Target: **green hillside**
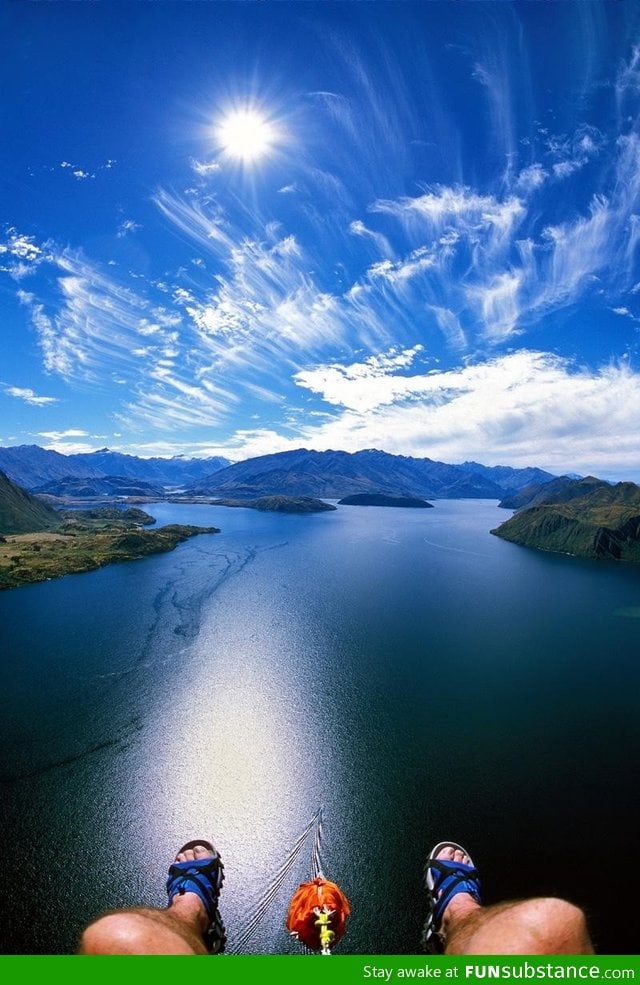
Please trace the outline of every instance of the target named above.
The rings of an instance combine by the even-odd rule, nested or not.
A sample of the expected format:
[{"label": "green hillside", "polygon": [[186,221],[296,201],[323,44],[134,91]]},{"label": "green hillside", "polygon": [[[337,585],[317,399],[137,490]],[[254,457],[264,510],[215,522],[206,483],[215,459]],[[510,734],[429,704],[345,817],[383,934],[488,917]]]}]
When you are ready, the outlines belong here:
[{"label": "green hillside", "polygon": [[5,534],[35,532],[54,529],[60,525],[60,518],[57,512],[21,488],[10,481],[4,473],[0,471],[0,534]]},{"label": "green hillside", "polygon": [[[491,532],[507,540],[526,546],[588,558],[623,560],[640,563],[640,487],[628,482],[610,486],[590,479],[577,481],[575,485],[591,485],[590,493],[562,502],[542,502],[521,510]],[[554,499],[554,491],[549,489],[550,499]]]},{"label": "green hillside", "polygon": [[173,524],[150,530],[142,528],[154,523],[153,517],[138,509],[121,510],[115,507],[82,511],[55,511],[10,481],[4,473],[0,472],[0,589],[11,588],[74,573],[89,571],[110,563],[138,559],[148,555],[172,550],[186,539],[200,533],[218,533],[218,529]]}]

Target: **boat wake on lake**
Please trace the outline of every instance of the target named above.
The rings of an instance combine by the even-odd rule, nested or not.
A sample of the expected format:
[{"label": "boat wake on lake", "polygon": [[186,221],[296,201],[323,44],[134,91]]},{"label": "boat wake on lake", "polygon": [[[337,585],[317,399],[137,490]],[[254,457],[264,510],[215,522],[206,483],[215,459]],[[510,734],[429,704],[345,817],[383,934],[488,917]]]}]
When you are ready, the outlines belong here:
[{"label": "boat wake on lake", "polygon": [[436,543],[426,538],[423,538],[423,542],[440,550],[449,551],[479,557],[489,558],[491,556],[482,552],[478,552],[460,548],[453,547],[449,545]]}]

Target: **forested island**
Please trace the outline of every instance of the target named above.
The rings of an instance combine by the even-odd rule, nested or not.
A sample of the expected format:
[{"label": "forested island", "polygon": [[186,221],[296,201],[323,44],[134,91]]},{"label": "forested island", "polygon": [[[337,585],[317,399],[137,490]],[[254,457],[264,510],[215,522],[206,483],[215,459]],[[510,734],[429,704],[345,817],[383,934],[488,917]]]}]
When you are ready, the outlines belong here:
[{"label": "forested island", "polygon": [[339,505],[376,506],[402,508],[432,508],[434,505],[425,500],[417,497],[392,495],[380,493],[361,493],[344,497],[339,500]]},{"label": "forested island", "polygon": [[192,502],[234,508],[246,508],[266,512],[274,512],[294,514],[305,514],[337,510],[335,506],[313,497],[303,496],[273,495],[253,499],[235,498],[213,499],[201,497],[194,499],[179,497],[171,497],[170,501],[179,503]]}]

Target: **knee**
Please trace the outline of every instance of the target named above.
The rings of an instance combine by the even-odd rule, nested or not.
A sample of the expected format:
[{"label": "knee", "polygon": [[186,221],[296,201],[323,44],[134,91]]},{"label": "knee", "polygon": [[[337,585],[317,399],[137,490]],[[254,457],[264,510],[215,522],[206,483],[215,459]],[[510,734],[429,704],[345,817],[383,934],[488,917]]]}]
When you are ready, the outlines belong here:
[{"label": "knee", "polygon": [[575,931],[578,930],[586,930],[586,920],[583,910],[577,906],[563,899],[554,897],[546,897],[531,901],[537,904],[544,913],[546,921],[570,928]]},{"label": "knee", "polygon": [[521,914],[533,939],[537,944],[553,948],[552,953],[589,953],[590,944],[585,915],[579,907],[563,899],[552,897],[544,897],[530,900],[525,904]]},{"label": "knee", "polygon": [[115,913],[106,915],[100,918],[86,928],[81,938],[79,950],[79,954],[134,954],[141,953],[146,943],[147,933],[146,921],[137,914],[133,913]]}]

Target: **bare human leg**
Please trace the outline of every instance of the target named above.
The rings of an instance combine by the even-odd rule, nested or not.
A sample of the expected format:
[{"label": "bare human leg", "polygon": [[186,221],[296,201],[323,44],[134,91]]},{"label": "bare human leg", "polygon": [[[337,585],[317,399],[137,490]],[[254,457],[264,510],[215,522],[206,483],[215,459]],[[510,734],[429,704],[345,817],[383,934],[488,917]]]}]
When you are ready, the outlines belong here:
[{"label": "bare human leg", "polygon": [[[562,954],[593,954],[594,950],[589,937],[583,912],[577,907],[564,900],[555,898],[536,898],[511,902],[485,907],[469,892],[459,892],[446,903],[437,932],[446,954],[472,955],[491,954],[547,955]],[[471,860],[465,850],[453,843],[443,843],[435,858],[445,863],[454,863],[469,867],[470,872],[474,872]]]},{"label": "bare human leg", "polygon": [[[222,878],[220,862],[220,875],[214,874],[215,883],[209,891],[210,898],[209,911],[198,892],[178,889],[166,909],[138,908],[108,913],[89,925],[82,936],[78,954],[165,954],[202,955],[210,953],[212,947],[207,945],[207,934],[217,914],[217,896]],[[189,842],[176,856],[176,863],[200,862],[200,869],[205,860],[219,857],[209,842]],[[187,871],[185,878],[204,878],[196,865],[189,874],[190,866],[183,866]],[[216,912],[212,918],[212,905]],[[221,921],[218,926],[223,934]]]}]

